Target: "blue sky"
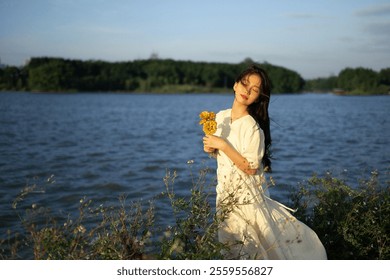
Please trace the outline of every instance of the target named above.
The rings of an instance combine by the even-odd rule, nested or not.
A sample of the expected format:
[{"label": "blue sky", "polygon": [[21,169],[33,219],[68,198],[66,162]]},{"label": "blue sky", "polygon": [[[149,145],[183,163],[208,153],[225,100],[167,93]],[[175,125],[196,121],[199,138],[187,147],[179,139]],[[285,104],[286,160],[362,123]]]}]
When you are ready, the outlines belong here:
[{"label": "blue sky", "polygon": [[272,1],[252,0],[199,0],[193,1],[177,0],[0,0],[0,58],[2,64],[22,66],[30,57],[49,56],[87,60],[124,61],[149,58],[153,52],[161,58],[171,58],[177,60],[238,63],[248,57],[259,62],[267,62],[297,71],[305,78],[325,77],[338,74],[345,67],[366,67],[377,71],[390,67],[390,0],[276,0]]}]

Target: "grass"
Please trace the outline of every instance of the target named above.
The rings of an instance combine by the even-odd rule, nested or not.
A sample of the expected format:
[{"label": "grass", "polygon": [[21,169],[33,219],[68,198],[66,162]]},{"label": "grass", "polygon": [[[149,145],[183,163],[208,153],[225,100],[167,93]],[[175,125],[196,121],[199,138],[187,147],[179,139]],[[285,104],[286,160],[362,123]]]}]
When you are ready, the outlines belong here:
[{"label": "grass", "polygon": [[[0,259],[92,259],[99,260],[150,259],[223,259],[221,252],[229,249],[217,239],[218,226],[221,221],[221,215],[216,214],[214,207],[210,202],[214,199],[215,177],[210,175],[210,169],[204,168],[197,174],[191,173],[192,184],[188,196],[179,196],[175,191],[176,172],[167,171],[164,181],[165,191],[154,198],[167,201],[170,206],[175,223],[162,228],[156,227],[154,200],[147,203],[128,201],[125,195],[120,196],[117,205],[109,207],[101,205],[95,206],[93,201],[83,198],[78,201],[78,212],[76,217],[58,218],[48,209],[26,201],[30,193],[44,191],[44,186],[30,185],[25,187],[15,199],[13,205],[20,217],[21,228],[19,232],[8,231],[8,237],[0,241]],[[382,186],[379,181],[377,172],[372,172],[370,178],[360,181],[359,186],[351,187],[342,180],[325,173],[324,177],[314,176],[291,193],[291,203],[293,208],[298,208],[295,216],[311,227],[318,235],[326,248],[329,259],[390,259],[389,243],[390,209],[389,180]],[[52,183],[53,178],[49,178],[47,183]]]}]

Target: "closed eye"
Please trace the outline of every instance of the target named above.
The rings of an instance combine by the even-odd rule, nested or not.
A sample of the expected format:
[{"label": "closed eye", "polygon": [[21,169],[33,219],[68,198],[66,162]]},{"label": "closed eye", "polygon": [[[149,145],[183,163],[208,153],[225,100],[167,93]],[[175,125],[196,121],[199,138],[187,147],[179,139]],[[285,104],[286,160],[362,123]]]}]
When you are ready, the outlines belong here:
[{"label": "closed eye", "polygon": [[247,86],[248,85],[248,81],[243,79],[240,81],[243,86]]}]

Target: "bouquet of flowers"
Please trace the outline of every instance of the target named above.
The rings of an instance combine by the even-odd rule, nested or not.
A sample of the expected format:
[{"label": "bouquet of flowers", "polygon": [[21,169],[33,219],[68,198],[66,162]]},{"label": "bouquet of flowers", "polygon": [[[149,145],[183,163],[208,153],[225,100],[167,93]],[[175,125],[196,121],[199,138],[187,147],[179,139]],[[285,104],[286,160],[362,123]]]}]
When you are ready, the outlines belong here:
[{"label": "bouquet of flowers", "polygon": [[202,111],[199,116],[201,120],[200,120],[199,124],[202,125],[203,125],[203,132],[207,135],[211,135],[215,133],[217,129],[217,122],[215,121],[216,115],[214,112]]}]

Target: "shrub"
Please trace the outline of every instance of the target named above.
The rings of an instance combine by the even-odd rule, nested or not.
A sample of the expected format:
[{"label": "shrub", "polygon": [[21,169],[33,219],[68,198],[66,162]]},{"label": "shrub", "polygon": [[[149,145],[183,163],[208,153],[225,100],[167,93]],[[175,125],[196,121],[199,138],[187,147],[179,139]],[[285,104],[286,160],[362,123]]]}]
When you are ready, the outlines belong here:
[{"label": "shrub", "polygon": [[333,177],[329,173],[322,178],[320,178],[316,175],[309,179],[306,184],[301,184],[300,188],[296,192],[292,193],[291,198],[294,204],[294,208],[298,208],[300,210],[296,213],[296,217],[304,222],[312,228],[318,235],[326,248],[329,259],[390,259],[390,254],[389,245],[390,239],[389,235],[390,221],[390,199],[389,182],[386,182],[387,186],[383,187],[379,181],[377,172],[372,172],[371,178],[367,180],[361,180],[358,187],[354,188],[348,187],[344,181]]},{"label": "shrub", "polygon": [[[23,234],[16,233],[9,236],[8,240],[0,240],[0,258],[7,259],[31,258],[38,259],[171,259],[216,259],[221,258],[220,252],[223,247],[217,240],[218,220],[210,203],[211,186],[215,187],[214,180],[208,185],[207,179],[210,170],[206,168],[199,171],[199,175],[195,178],[191,171],[192,187],[188,196],[179,197],[174,191],[174,182],[177,176],[176,172],[167,171],[164,181],[166,189],[158,198],[168,199],[176,222],[169,226],[163,231],[159,231],[155,225],[154,214],[154,206],[152,202],[147,207],[138,202],[126,203],[126,196],[120,196],[118,207],[93,207],[93,202],[84,198],[80,200],[77,217],[72,218],[54,217],[48,208],[39,207],[35,204],[25,207],[25,213],[20,215],[23,227]],[[27,203],[26,199],[29,194],[38,190],[44,193],[44,187],[38,187],[38,183],[24,187],[12,205],[17,209],[23,202]],[[161,236],[152,236],[152,232]]]},{"label": "shrub", "polygon": [[[30,207],[26,207],[24,215],[20,215],[24,230],[22,234],[16,233],[7,240],[0,240],[0,257],[4,259],[18,259],[22,258],[70,260],[75,259],[79,260],[84,259],[143,259],[149,257],[145,250],[151,237],[151,228],[154,222],[154,207],[152,201],[147,209],[139,203],[134,202],[126,203],[126,196],[119,196],[119,206],[113,207],[93,206],[92,200],[88,200],[84,198],[79,201],[78,216],[73,219],[69,217],[54,216],[50,209],[43,207],[39,207],[35,203]],[[37,190],[38,186],[34,184],[24,188],[13,203],[14,208],[25,199],[28,194]],[[43,187],[38,189],[42,191]]]},{"label": "shrub", "polygon": [[215,186],[212,181],[211,185],[207,185],[207,176],[209,169],[201,169],[196,180],[192,175],[192,183],[191,196],[188,198],[177,196],[174,191],[174,184],[177,174],[168,172],[164,180],[166,187],[166,192],[163,194],[169,199],[176,221],[174,227],[168,227],[164,234],[161,243],[161,249],[160,258],[165,259],[222,259],[221,250],[225,247],[217,239],[217,235],[219,219],[210,203],[210,190],[206,189]]}]

